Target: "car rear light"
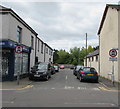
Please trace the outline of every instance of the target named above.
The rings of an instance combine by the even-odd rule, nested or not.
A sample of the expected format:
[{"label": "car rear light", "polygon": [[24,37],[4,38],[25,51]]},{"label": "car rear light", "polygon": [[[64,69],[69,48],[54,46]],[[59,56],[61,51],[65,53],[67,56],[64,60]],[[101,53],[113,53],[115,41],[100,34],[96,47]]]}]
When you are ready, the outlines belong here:
[{"label": "car rear light", "polygon": [[97,76],[100,74],[96,73]]},{"label": "car rear light", "polygon": [[83,72],[81,72],[81,74],[86,74]]}]

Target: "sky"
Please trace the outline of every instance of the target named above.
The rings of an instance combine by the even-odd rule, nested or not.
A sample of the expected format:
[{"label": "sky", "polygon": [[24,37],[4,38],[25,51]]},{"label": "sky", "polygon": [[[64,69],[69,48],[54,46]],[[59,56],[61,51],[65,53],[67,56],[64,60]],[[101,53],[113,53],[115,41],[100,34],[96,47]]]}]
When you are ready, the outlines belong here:
[{"label": "sky", "polygon": [[88,45],[90,45],[94,47],[99,45],[98,35],[97,34],[100,24],[103,14],[106,4],[116,4],[120,1],[118,0],[28,0],[20,0],[18,3],[18,0],[2,0],[1,5],[5,6],[5,7],[13,9],[30,27],[38,33],[38,37],[45,42],[51,47],[54,49],[61,50],[59,49],[64,49],[67,51],[76,46],[77,47],[81,47],[79,48],[85,47],[86,35],[87,32],[88,40]]}]

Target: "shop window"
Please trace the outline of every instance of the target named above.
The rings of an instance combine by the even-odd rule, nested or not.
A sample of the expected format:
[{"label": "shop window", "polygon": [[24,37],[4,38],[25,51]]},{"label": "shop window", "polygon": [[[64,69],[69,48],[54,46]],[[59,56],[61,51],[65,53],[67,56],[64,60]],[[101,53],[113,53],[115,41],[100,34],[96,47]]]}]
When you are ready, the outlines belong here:
[{"label": "shop window", "polygon": [[22,33],[22,28],[18,26],[17,29],[17,42],[20,43],[21,43]]}]

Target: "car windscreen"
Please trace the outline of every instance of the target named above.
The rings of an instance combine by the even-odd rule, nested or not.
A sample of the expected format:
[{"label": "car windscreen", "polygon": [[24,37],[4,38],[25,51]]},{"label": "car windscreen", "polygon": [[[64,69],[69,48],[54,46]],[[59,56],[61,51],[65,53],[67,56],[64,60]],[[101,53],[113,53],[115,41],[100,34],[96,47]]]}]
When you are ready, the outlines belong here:
[{"label": "car windscreen", "polygon": [[47,64],[39,64],[38,67],[39,70],[47,70],[48,67]]},{"label": "car windscreen", "polygon": [[54,66],[54,68],[58,68],[58,66]]},{"label": "car windscreen", "polygon": [[77,66],[76,70],[79,70],[81,67],[82,66]]},{"label": "car windscreen", "polygon": [[83,68],[83,72],[95,72],[97,71],[93,68]]}]

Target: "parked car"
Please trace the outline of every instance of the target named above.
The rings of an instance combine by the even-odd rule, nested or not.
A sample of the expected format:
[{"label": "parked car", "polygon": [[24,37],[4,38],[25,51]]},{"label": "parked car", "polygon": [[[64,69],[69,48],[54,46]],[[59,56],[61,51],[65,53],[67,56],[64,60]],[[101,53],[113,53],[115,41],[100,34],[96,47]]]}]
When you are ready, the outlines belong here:
[{"label": "parked car", "polygon": [[70,68],[70,69],[74,69],[75,67],[73,64]]},{"label": "parked car", "polygon": [[98,74],[95,68],[91,67],[85,67],[78,72],[80,73],[77,73],[77,76],[79,79],[81,83],[83,80],[92,80],[96,82],[98,82],[98,78],[99,78]]},{"label": "parked car", "polygon": [[39,79],[43,78],[47,80],[51,77],[51,64],[49,63],[42,62],[37,64],[31,68],[31,71],[29,75],[29,79],[31,80],[35,79]]},{"label": "parked car", "polygon": [[62,65],[61,64],[60,69],[64,69],[65,67],[66,66]]},{"label": "parked car", "polygon": [[54,65],[55,71],[58,72],[59,72],[59,66],[58,65]]},{"label": "parked car", "polygon": [[82,67],[84,66],[78,65],[74,67],[73,73],[76,77],[77,76],[77,72],[81,69],[79,68],[84,68]]},{"label": "parked car", "polygon": [[52,64],[51,69],[51,74],[55,74],[55,68]]}]

